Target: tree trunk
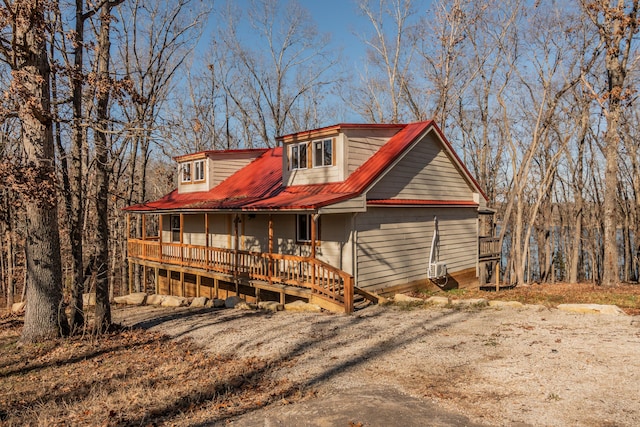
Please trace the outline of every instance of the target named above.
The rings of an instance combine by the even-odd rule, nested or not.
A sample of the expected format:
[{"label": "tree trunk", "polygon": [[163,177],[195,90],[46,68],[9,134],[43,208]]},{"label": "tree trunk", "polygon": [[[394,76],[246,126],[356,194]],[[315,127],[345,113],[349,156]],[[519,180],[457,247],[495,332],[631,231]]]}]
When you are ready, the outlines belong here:
[{"label": "tree trunk", "polygon": [[96,92],[97,96],[97,128],[95,132],[96,172],[96,204],[98,224],[96,232],[96,297],[95,330],[100,333],[105,331],[111,326],[111,314],[109,300],[109,286],[108,265],[109,257],[108,191],[109,181],[108,146],[108,136],[106,131],[109,119],[109,98],[111,81],[109,77],[111,9],[119,2],[106,2],[102,5],[100,15],[100,29],[96,54],[97,58],[97,74],[98,80]]},{"label": "tree trunk", "polygon": [[24,99],[20,102],[18,113],[22,126],[22,139],[26,168],[33,171],[35,176],[33,184],[38,190],[36,195],[24,198],[26,229],[27,233],[25,247],[27,284],[25,321],[21,337],[21,342],[35,342],[57,337],[68,332],[68,324],[62,308],[62,277],[55,182],[54,149],[49,85],[50,72],[44,32],[45,16],[43,5],[27,2],[16,2],[16,21],[14,38],[21,46],[17,49],[13,86],[22,90]]},{"label": "tree trunk", "polygon": [[83,60],[84,38],[84,0],[76,0],[74,44],[74,68],[71,79],[73,116],[72,127],[71,165],[69,173],[69,198],[66,203],[70,206],[69,214],[70,240],[71,246],[73,278],[70,304],[71,308],[70,319],[72,329],[80,329],[84,324],[83,298],[84,288],[84,281],[83,242],[82,223],[84,215],[83,188],[83,172],[82,151],[84,139],[83,122]]}]

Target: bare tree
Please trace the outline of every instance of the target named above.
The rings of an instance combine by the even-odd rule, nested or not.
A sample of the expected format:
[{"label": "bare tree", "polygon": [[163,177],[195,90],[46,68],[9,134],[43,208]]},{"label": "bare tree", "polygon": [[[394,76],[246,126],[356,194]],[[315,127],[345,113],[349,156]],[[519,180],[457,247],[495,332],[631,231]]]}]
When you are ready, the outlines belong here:
[{"label": "bare tree", "polygon": [[96,54],[97,59],[96,70],[96,121],[94,127],[94,135],[96,171],[96,196],[95,204],[98,223],[96,234],[96,305],[94,329],[99,332],[107,331],[111,324],[111,313],[109,299],[109,277],[108,273],[109,257],[109,227],[108,218],[109,206],[108,201],[109,179],[109,126],[110,120],[109,99],[113,81],[109,75],[110,52],[110,36],[112,16],[110,11],[124,0],[116,0],[112,1],[105,1],[100,8],[100,24]]},{"label": "bare tree", "polygon": [[233,7],[233,2],[228,2],[226,8],[218,14],[220,25],[213,41],[213,70],[216,84],[224,91],[225,97],[235,111],[234,115],[237,119],[238,132],[247,146],[273,144],[275,136],[302,129],[293,129],[293,122],[309,128],[319,123],[307,123],[302,117],[314,117],[305,113],[305,100],[322,90],[329,90],[337,78],[328,72],[335,66],[337,59],[329,55],[328,38],[319,33],[308,12],[295,2],[285,5],[274,0],[257,0],[252,2],[247,14],[248,25],[255,41],[251,44],[246,42],[239,28],[242,13]]},{"label": "bare tree", "polygon": [[31,342],[49,339],[68,332],[68,324],[62,308],[62,279],[55,182],[54,150],[49,86],[50,76],[46,31],[46,10],[48,3],[29,0],[6,2],[0,9],[2,36],[0,43],[0,52],[4,60],[10,65],[13,75],[11,93],[22,127],[22,143],[24,166],[21,170],[22,177],[35,189],[24,200],[27,227],[26,256],[28,286],[25,322],[20,341]]},{"label": "bare tree", "polygon": [[632,56],[636,53],[632,50],[633,40],[638,31],[638,0],[603,0],[595,1],[581,0],[580,3],[584,12],[595,26],[605,50],[604,59],[606,71],[606,89],[603,94],[592,88],[605,116],[607,125],[604,137],[603,153],[606,162],[605,173],[604,210],[604,266],[602,284],[608,286],[616,284],[619,280],[617,233],[617,207],[620,135],[620,124],[625,101],[630,94],[627,78],[629,68],[635,60]]}]

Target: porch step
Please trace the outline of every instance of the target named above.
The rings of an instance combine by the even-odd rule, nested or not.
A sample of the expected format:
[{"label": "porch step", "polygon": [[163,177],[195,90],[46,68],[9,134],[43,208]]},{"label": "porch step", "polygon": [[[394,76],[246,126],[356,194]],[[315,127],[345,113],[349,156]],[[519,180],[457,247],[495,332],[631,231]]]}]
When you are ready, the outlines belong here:
[{"label": "porch step", "polygon": [[373,304],[373,302],[372,301],[365,298],[361,295],[355,293],[354,298],[353,305],[354,311],[358,311],[363,309]]}]

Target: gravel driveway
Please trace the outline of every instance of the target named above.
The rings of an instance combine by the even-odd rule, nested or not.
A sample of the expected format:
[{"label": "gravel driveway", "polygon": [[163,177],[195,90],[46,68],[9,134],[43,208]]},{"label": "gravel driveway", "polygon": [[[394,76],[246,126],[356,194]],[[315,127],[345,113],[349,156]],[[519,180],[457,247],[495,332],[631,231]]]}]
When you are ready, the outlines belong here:
[{"label": "gravel driveway", "polygon": [[114,319],[124,324],[160,331],[176,338],[190,337],[211,352],[238,357],[258,357],[270,360],[282,367],[275,374],[299,385],[303,398],[293,403],[281,402],[244,415],[231,423],[240,426],[306,425],[310,426],[517,425],[640,426],[640,320],[636,317],[569,313],[537,306],[518,308],[403,308],[396,306],[372,306],[349,316],[335,314],[250,311],[242,310],[137,307],[114,310]]}]

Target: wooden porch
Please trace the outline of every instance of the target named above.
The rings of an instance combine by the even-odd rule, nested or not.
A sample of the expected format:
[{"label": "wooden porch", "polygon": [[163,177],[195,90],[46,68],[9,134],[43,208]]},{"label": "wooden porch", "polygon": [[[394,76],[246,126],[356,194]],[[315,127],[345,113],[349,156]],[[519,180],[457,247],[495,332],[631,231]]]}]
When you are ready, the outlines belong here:
[{"label": "wooden porch", "polygon": [[[352,276],[313,257],[308,257],[270,253],[264,253],[187,244],[162,242],[158,237],[140,239],[128,238],[128,252],[130,280],[132,284],[133,263],[154,269],[156,277],[156,292],[160,292],[158,275],[160,269],[180,274],[181,288],[185,289],[184,274],[194,275],[197,282],[195,296],[200,296],[200,282],[203,277],[213,279],[215,296],[218,296],[218,285],[219,281],[234,285],[238,294],[240,286],[253,288],[256,300],[260,300],[260,290],[278,293],[282,303],[287,295],[306,298],[326,309],[333,311],[343,311],[350,314],[353,310],[354,281]],[[146,277],[146,267],[143,273]]]}]

